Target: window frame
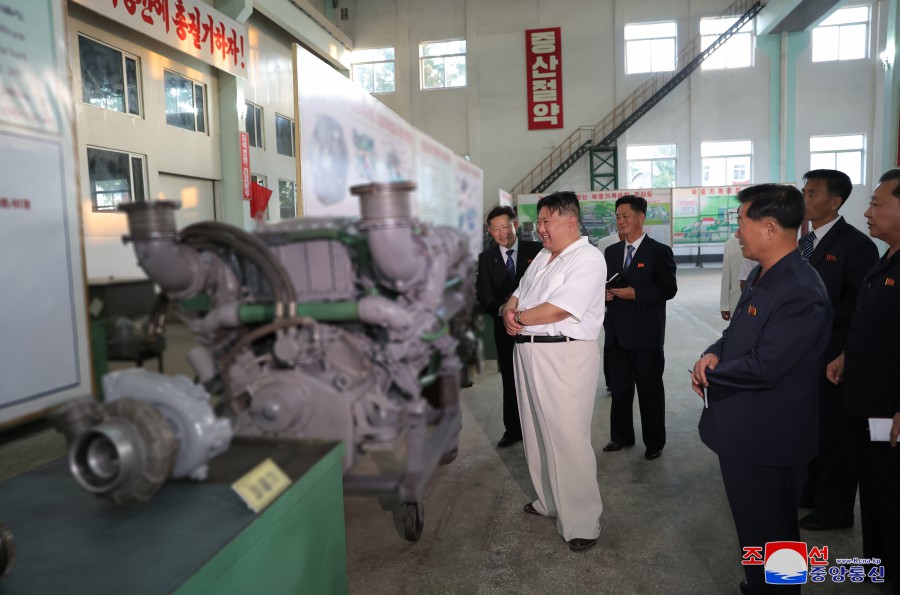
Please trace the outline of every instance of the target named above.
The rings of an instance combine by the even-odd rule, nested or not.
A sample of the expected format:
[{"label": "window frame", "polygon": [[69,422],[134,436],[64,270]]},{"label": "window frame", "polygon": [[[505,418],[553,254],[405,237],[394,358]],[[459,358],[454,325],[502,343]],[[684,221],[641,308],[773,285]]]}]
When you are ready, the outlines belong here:
[{"label": "window frame", "polygon": [[[755,48],[755,18],[746,23],[721,46],[701,63],[701,70],[733,70],[743,68],[749,68],[754,66]],[[737,22],[738,17],[728,18],[716,17],[700,18],[701,51],[704,51],[726,31]],[[730,52],[735,52],[736,42],[747,38],[749,47],[747,48],[746,63],[741,62],[732,66],[728,63],[734,58]],[[720,33],[702,33],[704,22],[709,23],[714,21],[729,22]],[[723,65],[719,66],[714,56],[724,55]]]},{"label": "window frame", "polygon": [[[358,84],[369,93],[374,95],[396,93],[396,51],[394,46],[385,46],[385,47],[369,48],[354,50],[351,54],[351,79]],[[376,78],[375,74],[379,65],[387,65],[389,64],[391,68],[391,90],[376,90],[375,87]],[[389,50],[393,57],[390,59],[364,59],[357,61],[358,56],[367,52],[376,52],[382,50]],[[363,84],[358,72],[365,66],[372,66],[372,83],[371,88]]]},{"label": "window frame", "polygon": [[[753,145],[751,140],[747,139],[739,140],[701,141],[700,165],[701,163],[700,178],[701,186],[706,187],[744,185],[752,182],[753,176]],[[725,177],[722,181],[707,179],[706,169],[711,166],[711,160],[723,161]],[[747,158],[747,175],[745,180],[736,180],[733,175],[735,168],[741,164],[734,161]],[[747,151],[727,150],[727,145],[737,145],[747,143]],[[713,151],[717,146],[722,148]]]},{"label": "window frame", "polygon": [[[836,169],[847,174],[854,185],[864,185],[866,181],[865,161],[866,151],[866,135],[862,133],[811,135],[809,138],[810,170],[819,169]],[[814,149],[813,146],[816,141],[822,141],[844,139],[850,140],[859,137],[859,148]],[[846,166],[838,163],[838,155],[853,155],[858,154],[858,172],[854,175],[846,171]],[[816,156],[825,156],[831,154],[834,158],[828,163],[816,162]]]},{"label": "window frame", "polygon": [[[90,106],[139,118],[143,118],[144,114],[143,103],[142,70],[140,57],[120,49],[110,44],[79,32],[77,33],[78,41],[79,73],[82,90],[81,95],[82,102]],[[86,100],[85,95],[88,89],[85,83],[85,68],[81,43],[83,41],[105,47],[120,54],[120,60],[123,89],[122,101],[124,109],[120,110]],[[135,65],[134,96],[137,104],[136,111],[130,111],[131,101],[129,96],[128,65],[130,59]]]},{"label": "window frame", "polygon": [[[677,145],[673,143],[668,144],[640,145],[628,145],[625,152],[626,158],[626,165],[628,173],[628,188],[674,188],[677,184]],[[657,163],[663,162],[671,162],[673,171],[673,175],[671,185],[657,185],[655,171]],[[632,168],[634,164],[649,164],[649,168],[650,186],[634,185],[632,174]],[[645,157],[641,156],[630,156],[629,153],[633,154],[640,150],[649,151],[650,155]],[[663,155],[663,150],[668,150],[670,147],[673,152],[671,156]],[[658,149],[654,153],[653,149]]]},{"label": "window frame", "polygon": [[[166,124],[175,128],[207,135],[209,134],[207,109],[208,101],[207,85],[173,70],[164,69],[163,79],[164,105]],[[192,127],[182,126],[169,120],[173,117],[180,117],[189,112],[170,113],[168,107],[169,85],[169,77],[176,77],[182,81],[190,84],[191,88],[192,122]],[[200,106],[196,105],[198,96],[200,97]]]},{"label": "window frame", "polygon": [[[812,30],[811,41],[811,59],[812,63],[835,62],[843,62],[855,60],[864,60],[869,58],[871,38],[872,8],[871,4],[858,4],[842,7],[831,14]],[[852,55],[848,57],[841,57],[841,40],[843,32],[852,28],[858,28],[864,26],[865,32],[862,55]],[[840,20],[839,13],[863,8],[867,10],[865,20],[845,22],[840,22],[829,24],[829,20]],[[832,40],[822,39],[833,31],[837,31],[837,58],[823,57],[823,53],[820,48],[824,45],[831,49],[836,43]]]},{"label": "window frame", "polygon": [[[437,41],[424,41],[419,43],[419,60],[420,90],[426,91],[437,90],[460,89],[467,87],[467,62],[466,60],[468,47],[466,38],[460,39],[449,39]],[[463,75],[463,84],[448,86],[447,81],[446,62],[447,58],[457,58],[462,57],[462,63],[466,72]],[[443,84],[440,86],[426,86],[425,73],[425,60],[436,60],[438,58],[442,59],[442,74]],[[434,55],[424,55],[425,47],[451,42],[462,42],[466,48],[460,53],[453,53]]]},{"label": "window frame", "polygon": [[[279,211],[280,219],[288,219],[297,217],[297,183],[293,180],[278,178]],[[293,188],[293,195],[291,199],[293,209],[291,214],[286,215],[284,210],[285,204],[282,194],[282,184],[290,184]]]},{"label": "window frame", "polygon": [[[294,156],[295,143],[294,120],[276,112],[275,115],[276,153],[283,156],[292,157]],[[283,152],[282,149],[284,140],[279,132],[279,125],[281,121],[287,122],[287,128],[289,131],[289,138],[287,139],[289,152]]]},{"label": "window frame", "polygon": [[[650,74],[661,72],[675,72],[678,67],[678,32],[677,21],[666,21],[630,23],[625,25],[623,30],[624,44],[624,75]],[[653,60],[653,48],[654,42],[667,41],[671,41],[671,68],[655,68]],[[642,36],[629,38],[629,29],[654,26],[655,25],[670,25],[674,27],[674,35],[658,36],[652,37]],[[649,44],[646,51],[649,56],[649,70],[632,70],[629,65],[636,60],[628,58],[637,45]]]},{"label": "window frame", "polygon": [[[249,101],[245,101],[246,111],[245,119],[248,138],[249,146],[253,148],[264,149],[263,107]],[[254,128],[251,131],[251,122]],[[253,113],[253,117],[251,117],[250,113]]]},{"label": "window frame", "polygon": [[[147,184],[147,155],[88,145],[86,148],[89,191],[91,197],[92,211],[99,213],[116,213],[119,204],[146,201],[149,194]],[[92,167],[92,152],[105,153],[112,153],[127,156],[128,166],[128,186],[127,193],[129,197],[127,200],[113,200],[111,206],[99,206],[98,201],[98,195],[103,194],[113,195],[122,193],[122,191],[98,191]],[[140,180],[136,180],[135,164],[139,164]]]}]

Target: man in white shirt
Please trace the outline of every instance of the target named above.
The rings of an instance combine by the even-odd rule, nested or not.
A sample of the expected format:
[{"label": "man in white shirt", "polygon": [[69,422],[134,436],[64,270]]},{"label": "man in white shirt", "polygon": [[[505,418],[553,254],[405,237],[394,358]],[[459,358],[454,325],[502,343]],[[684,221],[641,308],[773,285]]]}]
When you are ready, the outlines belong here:
[{"label": "man in white shirt", "polygon": [[572,551],[582,551],[594,546],[599,536],[602,505],[597,478],[595,454],[591,444],[591,423],[597,388],[600,362],[598,340],[604,317],[606,266],[604,257],[580,233],[580,209],[576,195],[571,192],[557,192],[541,198],[538,204],[538,232],[544,247],[529,267],[515,292],[503,308],[503,319],[507,332],[515,337],[514,363],[521,421],[527,462],[537,499],[523,507],[527,513],[557,518],[557,529]]},{"label": "man in white shirt", "polygon": [[737,237],[733,236],[726,241],[724,247],[723,266],[721,282],[720,305],[721,316],[723,320],[730,320],[732,312],[734,312],[743,289],[744,284],[750,273],[757,263],[743,257],[740,242]]}]

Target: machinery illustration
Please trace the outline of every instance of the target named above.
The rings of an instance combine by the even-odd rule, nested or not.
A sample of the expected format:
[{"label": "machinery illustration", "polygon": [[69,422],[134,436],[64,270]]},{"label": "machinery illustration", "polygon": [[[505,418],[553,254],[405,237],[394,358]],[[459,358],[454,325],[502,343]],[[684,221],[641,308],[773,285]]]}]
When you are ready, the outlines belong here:
[{"label": "machinery illustration", "polygon": [[[397,493],[405,538],[418,541],[424,524],[423,498],[427,482],[438,465],[455,459],[461,422],[459,390],[463,370],[480,352],[471,322],[475,276],[466,238],[455,229],[421,222],[412,216],[411,182],[372,183],[350,188],[360,201],[361,219],[307,218],[279,221],[250,233],[220,222],[200,222],[177,231],[175,225],[176,202],[161,201],[121,204],[128,216],[129,232],[140,266],[174,305],[174,314],[186,324],[198,343],[187,356],[198,383],[140,371],[105,379],[110,404],[80,404],[56,414],[71,443],[70,466],[84,488],[107,496],[113,461],[121,433],[108,431],[111,422],[127,417],[123,425],[137,426],[135,415],[123,410],[142,403],[161,414],[150,433],[173,434],[170,468],[156,469],[156,476],[202,478],[205,462],[226,448],[233,428],[234,435],[341,440],[346,445],[345,472],[369,453],[395,453],[400,467],[373,473],[345,473],[345,488],[366,493]],[[207,393],[221,396],[219,419],[199,413],[187,415],[171,404],[175,402],[208,403]],[[143,487],[115,490],[126,503],[153,492]],[[204,418],[204,429],[191,435],[182,419]],[[164,404],[155,396],[162,392],[176,395]]]}]

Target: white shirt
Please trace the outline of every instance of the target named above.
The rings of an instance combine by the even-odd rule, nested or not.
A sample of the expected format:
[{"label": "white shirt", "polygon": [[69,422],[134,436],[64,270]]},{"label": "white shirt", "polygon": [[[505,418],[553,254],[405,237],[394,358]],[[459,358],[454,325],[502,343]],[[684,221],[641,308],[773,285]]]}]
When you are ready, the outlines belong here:
[{"label": "white shirt", "polygon": [[597,340],[601,331],[605,312],[605,294],[606,262],[603,254],[590,244],[586,236],[582,236],[567,247],[551,262],[549,249],[543,249],[531,263],[513,295],[517,297],[519,310],[536,307],[544,303],[550,303],[570,313],[569,317],[557,323],[526,326],[522,334],[549,335],[561,335],[580,340]]},{"label": "white shirt", "polygon": [[597,244],[597,249],[604,253],[606,248],[622,240],[618,236],[618,232],[613,232],[613,233],[599,240]]},{"label": "white shirt", "polygon": [[518,250],[519,242],[518,237],[511,248],[507,248],[498,244],[498,247],[501,253],[502,259],[505,265],[508,259],[507,255],[507,251],[511,249],[514,251],[511,257],[513,260],[513,267],[515,271],[516,259],[518,255]]},{"label": "white shirt", "polygon": [[625,242],[624,254],[623,261],[623,266],[624,268],[624,263],[628,253],[627,247],[630,245],[634,247],[634,251],[632,253],[632,258],[633,258],[647,233],[643,233],[635,242],[631,243]]},{"label": "white shirt", "polygon": [[824,237],[833,227],[842,216],[839,215],[838,217],[828,223],[823,225],[816,229],[810,230],[815,232],[815,237],[813,241],[813,251],[817,247],[819,243]]}]

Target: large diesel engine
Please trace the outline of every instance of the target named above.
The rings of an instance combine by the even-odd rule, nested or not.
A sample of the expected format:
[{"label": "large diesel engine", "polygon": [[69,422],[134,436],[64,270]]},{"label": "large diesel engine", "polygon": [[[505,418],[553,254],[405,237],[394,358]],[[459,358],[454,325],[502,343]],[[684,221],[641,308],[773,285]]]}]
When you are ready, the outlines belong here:
[{"label": "large diesel engine", "polygon": [[[220,222],[201,222],[176,231],[175,212],[179,203],[164,201],[132,203],[119,207],[128,214],[129,234],[141,267],[173,305],[174,314],[186,324],[199,344],[187,356],[200,384],[199,393],[218,395],[236,435],[342,440],[346,447],[345,472],[368,452],[390,451],[403,465],[374,473],[345,475],[345,488],[366,492],[396,492],[402,504],[405,537],[418,540],[424,519],[422,502],[427,481],[440,462],[447,463],[456,457],[460,425],[459,388],[464,365],[459,354],[474,358],[480,353],[471,326],[474,274],[467,239],[455,229],[421,222],[413,217],[409,193],[416,187],[412,182],[361,185],[350,189],[360,200],[361,218],[300,218],[262,226],[252,234]],[[108,455],[72,468],[106,471]],[[139,379],[140,386],[169,380],[165,376],[147,375]],[[116,448],[113,440],[105,439],[102,452]],[[124,390],[133,399],[135,390]]]}]

